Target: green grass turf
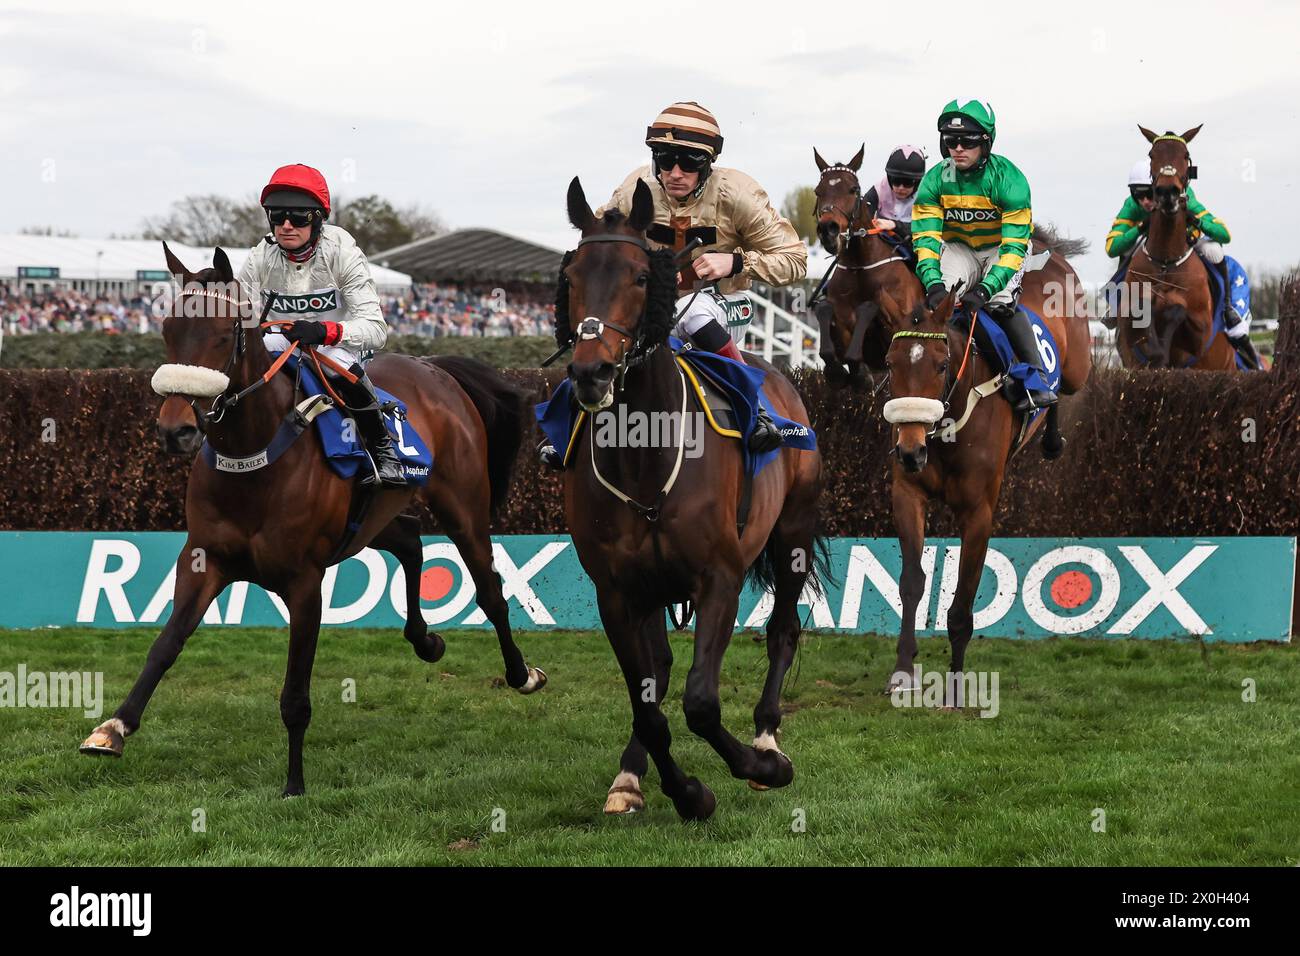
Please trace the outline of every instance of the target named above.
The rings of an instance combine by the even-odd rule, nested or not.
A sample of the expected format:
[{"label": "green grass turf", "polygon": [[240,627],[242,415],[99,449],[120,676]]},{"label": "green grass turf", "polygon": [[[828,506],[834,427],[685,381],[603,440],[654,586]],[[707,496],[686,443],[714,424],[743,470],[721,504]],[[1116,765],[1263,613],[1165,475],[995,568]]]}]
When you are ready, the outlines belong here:
[{"label": "green grass turf", "polygon": [[[716,755],[685,728],[679,699],[693,645],[684,635],[672,638],[677,665],[667,705],[679,763],[716,791],[719,809],[707,823],[680,823],[653,770],[646,779],[647,812],[609,819],[600,812],[631,723],[626,692],[601,633],[521,634],[520,645],[552,680],[540,694],[523,698],[503,686],[496,640],[482,632],[448,632],[448,654],[436,665],[420,663],[398,633],[326,629],[318,652],[306,752],[307,796],[282,801],[286,744],[277,704],[286,647],[284,630],[200,630],[162,685],[122,760],[80,757],[76,747],[96,722],[74,710],[0,709],[0,862],[12,865],[143,864],[551,864],[870,864],[1293,865],[1300,861],[1300,815],[1295,814],[1300,675],[1294,646],[1201,646],[1189,642],[975,641],[966,665],[1000,674],[1000,714],[992,720],[965,713],[896,709],[880,692],[893,660],[892,640],[808,634],[787,687],[783,747],[796,765],[792,786],[759,794],[731,778]],[[153,631],[8,632],[0,636],[0,670],[103,670],[107,717],[138,673]],[[766,662],[763,648],[738,632],[725,663],[722,696],[726,725],[746,741]],[[946,641],[922,641],[922,667],[940,670],[946,665]],[[356,703],[341,701],[346,678],[356,680]],[[206,833],[191,832],[195,808],[206,813]],[[1257,702],[1241,700],[1246,677],[1257,685]],[[1094,808],[1105,810],[1105,833],[1093,830]],[[492,828],[496,809],[504,811],[504,833]]]}]

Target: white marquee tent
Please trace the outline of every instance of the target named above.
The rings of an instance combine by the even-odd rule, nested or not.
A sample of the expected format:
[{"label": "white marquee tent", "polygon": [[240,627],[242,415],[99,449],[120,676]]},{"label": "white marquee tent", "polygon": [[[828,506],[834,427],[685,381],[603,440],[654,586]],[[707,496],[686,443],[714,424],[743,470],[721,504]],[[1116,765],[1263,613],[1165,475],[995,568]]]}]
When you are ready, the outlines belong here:
[{"label": "white marquee tent", "polygon": [[[167,270],[161,242],[154,240],[88,239],[10,234],[0,234],[0,281],[15,289],[30,288],[37,291],[53,288],[67,288],[89,293],[129,294],[151,288],[157,281],[167,281]],[[169,243],[169,247],[188,267],[197,271],[211,265],[214,249]],[[371,264],[371,271],[380,290],[399,291],[411,287],[410,275]],[[227,248],[226,252],[237,275],[249,251],[244,248]]]}]

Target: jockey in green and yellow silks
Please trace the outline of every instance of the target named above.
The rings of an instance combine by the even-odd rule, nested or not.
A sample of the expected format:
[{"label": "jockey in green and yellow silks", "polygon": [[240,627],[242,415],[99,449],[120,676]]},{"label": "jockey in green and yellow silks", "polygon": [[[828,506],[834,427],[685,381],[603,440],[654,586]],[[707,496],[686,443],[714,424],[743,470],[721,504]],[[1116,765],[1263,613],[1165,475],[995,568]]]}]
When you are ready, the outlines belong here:
[{"label": "jockey in green and yellow silks", "polygon": [[[1222,279],[1225,291],[1224,312],[1225,335],[1250,368],[1261,368],[1261,359],[1249,336],[1250,321],[1236,311],[1233,302],[1232,283],[1223,246],[1232,240],[1227,226],[1201,203],[1189,185],[1186,190],[1188,237],[1208,269],[1213,267]],[[1117,274],[1127,268],[1127,263],[1145,235],[1155,203],[1152,186],[1150,159],[1145,157],[1135,162],[1128,177],[1129,194],[1115,218],[1105,242],[1107,255],[1120,260]]]},{"label": "jockey in green and yellow silks", "polygon": [[[1025,176],[1009,159],[991,152],[996,133],[995,113],[986,102],[953,100],[945,106],[938,120],[943,162],[930,169],[921,182],[913,208],[913,242],[918,258],[917,273],[926,291],[926,304],[932,310],[959,281],[964,291],[961,302],[973,317],[983,307],[1005,332],[1019,360],[1045,374],[1036,338],[1027,315],[1016,307],[1032,230],[1031,192]],[[1057,396],[1048,390],[1033,390],[1016,407],[1022,411],[1054,404]]]}]

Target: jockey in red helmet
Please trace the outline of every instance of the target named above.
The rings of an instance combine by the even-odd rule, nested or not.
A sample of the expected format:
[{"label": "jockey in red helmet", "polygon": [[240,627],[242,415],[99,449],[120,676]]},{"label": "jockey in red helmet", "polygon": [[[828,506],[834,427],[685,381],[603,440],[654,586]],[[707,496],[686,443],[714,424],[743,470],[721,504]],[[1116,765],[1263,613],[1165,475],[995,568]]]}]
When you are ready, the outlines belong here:
[{"label": "jockey in red helmet", "polygon": [[355,385],[336,377],[331,383],[347,404],[374,458],[375,472],[362,477],[365,484],[405,487],[403,471],[385,424],[375,390],[361,363],[386,344],[388,329],[366,258],[348,231],[325,222],[330,212],[330,194],[323,175],[312,167],[296,164],[278,168],[260,195],[272,232],[251,250],[239,277],[242,284],[260,302],[271,300],[269,320],[295,321],[285,332],[265,335],[267,350],[281,352],[293,341],[313,347],[345,367],[358,378]]}]

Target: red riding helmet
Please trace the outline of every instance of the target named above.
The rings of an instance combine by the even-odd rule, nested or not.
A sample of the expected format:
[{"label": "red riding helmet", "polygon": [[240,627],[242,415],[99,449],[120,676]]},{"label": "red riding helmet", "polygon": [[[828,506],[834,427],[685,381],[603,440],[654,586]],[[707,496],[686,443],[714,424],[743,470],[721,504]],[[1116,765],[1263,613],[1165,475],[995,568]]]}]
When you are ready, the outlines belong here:
[{"label": "red riding helmet", "polygon": [[330,194],[325,178],[317,169],[301,164],[292,164],[278,168],[262,191],[260,201],[262,206],[309,206],[305,201],[309,197],[312,201],[310,208],[320,207],[328,217],[330,211]]}]

